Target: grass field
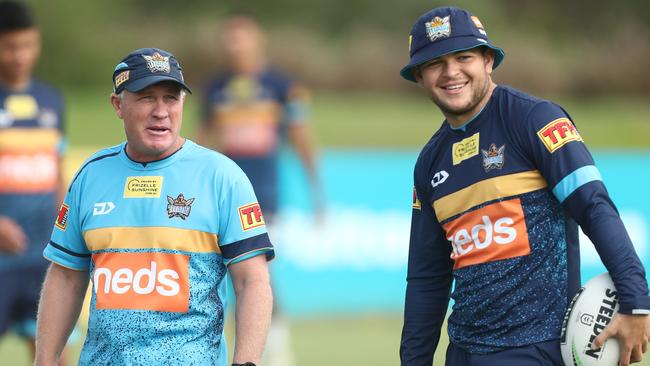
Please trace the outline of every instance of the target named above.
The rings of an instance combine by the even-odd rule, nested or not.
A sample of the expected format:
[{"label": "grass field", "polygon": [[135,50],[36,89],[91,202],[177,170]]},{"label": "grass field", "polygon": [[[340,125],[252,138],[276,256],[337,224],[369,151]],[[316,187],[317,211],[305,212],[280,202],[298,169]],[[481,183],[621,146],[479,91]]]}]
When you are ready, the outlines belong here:
[{"label": "grass field", "polygon": [[[330,317],[322,318],[296,320],[292,322],[291,330],[293,347],[296,359],[296,366],[366,365],[387,366],[399,364],[398,351],[401,328],[401,315],[369,315],[360,317],[352,316],[334,318]],[[18,339],[12,336],[4,339],[0,344],[0,364],[5,365],[17,366],[29,364],[29,352],[27,347]],[[76,343],[71,346],[70,360],[76,360],[81,344]]]},{"label": "grass field", "polygon": [[[369,94],[343,94],[331,92],[315,92],[314,97],[313,128],[320,146],[328,148],[360,149],[365,148],[418,148],[426,142],[443,120],[434,105],[417,95]],[[292,323],[292,338],[298,366],[355,365],[392,366],[398,364],[398,352],[401,324],[401,314],[350,315],[343,317],[326,316],[318,318],[294,319]],[[647,118],[650,113],[650,105],[644,97],[581,101],[575,100],[560,100],[576,122],[586,143],[593,148],[623,148],[650,149],[650,124]],[[121,122],[115,116],[108,102],[109,91],[87,90],[67,91],[69,141],[72,148],[68,176],[88,154],[100,147],[117,144],[124,139]],[[28,349],[14,337],[10,336],[0,341],[0,365],[29,365]],[[198,96],[188,96],[183,133],[192,139],[198,122]],[[74,344],[71,359],[75,361],[81,344]],[[443,365],[441,351],[434,365]],[[438,349],[444,349],[447,341],[445,337]],[[650,360],[642,364],[650,366]]]},{"label": "grass field", "polygon": [[[319,145],[324,147],[343,148],[416,148],[422,146],[439,126],[443,119],[436,107],[423,96],[415,94],[411,95],[378,93],[339,93],[322,91],[313,93],[313,130]],[[647,117],[650,113],[650,104],[644,96],[626,98],[620,97],[584,100],[566,99],[558,100],[572,116],[590,148],[650,148],[650,123]],[[109,91],[87,90],[78,90],[65,93],[68,107],[68,133],[71,146],[105,146],[117,144],[124,139],[121,121],[116,118],[108,101]],[[196,127],[199,123],[199,95],[190,95],[187,100],[184,119],[183,134],[194,139]]]}]

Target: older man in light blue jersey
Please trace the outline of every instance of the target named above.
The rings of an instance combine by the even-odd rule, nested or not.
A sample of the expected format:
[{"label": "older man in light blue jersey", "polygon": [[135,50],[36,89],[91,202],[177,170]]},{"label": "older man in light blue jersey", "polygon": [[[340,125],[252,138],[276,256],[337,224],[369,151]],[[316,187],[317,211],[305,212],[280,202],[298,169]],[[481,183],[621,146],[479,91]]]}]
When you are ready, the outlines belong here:
[{"label": "older man in light blue jersey", "polygon": [[101,151],[90,157],[76,174],[57,217],[51,240],[43,255],[53,263],[46,278],[39,308],[37,347],[37,365],[51,365],[55,363],[72,326],[77,319],[89,278],[93,285],[88,333],[79,361],[81,365],[111,364],[228,365],[223,327],[226,297],[226,274],[230,271],[237,296],[234,365],[253,365],[260,361],[271,315],[272,299],[267,263],[274,253],[265,228],[263,216],[249,180],[237,165],[227,158],[179,136],[185,92],[191,92],[184,81],[179,63],[172,54],[161,49],[138,49],[127,56],[114,69],[111,102],[119,118],[123,120],[127,139],[125,143]]}]

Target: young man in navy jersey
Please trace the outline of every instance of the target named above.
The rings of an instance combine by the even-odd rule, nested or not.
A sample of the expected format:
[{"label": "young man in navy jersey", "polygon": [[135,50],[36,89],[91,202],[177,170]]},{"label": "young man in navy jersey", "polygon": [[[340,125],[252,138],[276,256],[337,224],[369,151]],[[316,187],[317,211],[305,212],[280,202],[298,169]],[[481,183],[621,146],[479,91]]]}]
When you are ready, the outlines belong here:
[{"label": "young man in navy jersey", "polygon": [[33,350],[36,324],[36,313],[40,289],[48,265],[41,255],[51,233],[52,221],[61,197],[61,159],[64,147],[63,122],[64,108],[61,95],[57,90],[33,77],[32,72],[38,60],[41,46],[39,30],[30,9],[21,2],[3,0],[0,4],[0,292],[0,336],[10,329],[29,341]]},{"label": "young man in navy jersey", "polygon": [[401,71],[402,77],[421,86],[447,119],[421,152],[415,167],[413,209],[404,322],[400,353],[402,365],[431,365],[450,298],[456,301],[448,320],[449,345],[446,356],[446,365],[498,365],[502,366],[562,365],[559,341],[563,317],[569,302],[580,286],[578,224],[595,245],[618,290],[620,311],[593,344],[599,348],[608,337],[617,337],[621,347],[621,366],[640,361],[648,346],[650,302],[645,272],[590,154],[567,112],[558,105],[493,82],[490,74],[503,60],[505,53],[489,41],[485,28],[477,17],[462,9],[443,7],[427,12],[413,26],[409,40],[410,61]]}]

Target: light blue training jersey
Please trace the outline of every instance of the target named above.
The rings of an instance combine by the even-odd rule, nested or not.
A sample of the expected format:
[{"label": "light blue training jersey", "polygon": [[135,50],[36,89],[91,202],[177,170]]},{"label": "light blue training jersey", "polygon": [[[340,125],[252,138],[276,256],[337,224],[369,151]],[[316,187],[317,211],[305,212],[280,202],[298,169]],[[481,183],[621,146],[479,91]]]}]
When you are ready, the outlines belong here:
[{"label": "light blue training jersey", "polygon": [[226,300],[226,274],[229,265],[264,253],[270,261],[274,254],[253,189],[247,177],[236,164],[224,156],[186,140],[182,148],[169,157],[155,162],[139,163],[130,159],[125,150],[126,143],[97,152],[86,161],[73,180],[57,217],[50,242],[43,255],[52,262],[71,269],[90,272],[93,287],[87,336],[79,361],[80,365],[114,364],[125,365],[227,365],[227,353],[223,329]]}]

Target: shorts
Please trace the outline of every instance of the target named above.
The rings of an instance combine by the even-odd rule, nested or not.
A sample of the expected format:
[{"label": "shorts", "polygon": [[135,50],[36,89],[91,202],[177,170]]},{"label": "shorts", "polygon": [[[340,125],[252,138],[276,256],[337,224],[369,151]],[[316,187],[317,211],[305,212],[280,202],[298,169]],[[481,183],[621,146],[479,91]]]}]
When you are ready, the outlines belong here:
[{"label": "shorts", "polygon": [[469,354],[465,350],[450,343],[447,349],[445,366],[564,366],[561,355],[559,339],[505,350],[488,354]]},{"label": "shorts", "polygon": [[13,268],[0,270],[0,335],[6,333],[10,328],[15,331],[19,335],[26,338],[35,338],[36,330],[36,320],[38,304],[42,285],[49,263],[48,264],[24,268]]}]

